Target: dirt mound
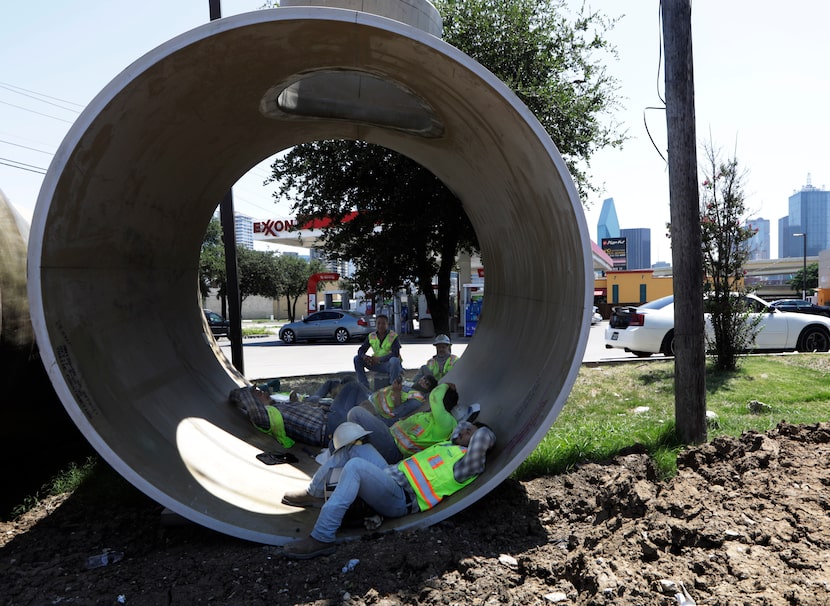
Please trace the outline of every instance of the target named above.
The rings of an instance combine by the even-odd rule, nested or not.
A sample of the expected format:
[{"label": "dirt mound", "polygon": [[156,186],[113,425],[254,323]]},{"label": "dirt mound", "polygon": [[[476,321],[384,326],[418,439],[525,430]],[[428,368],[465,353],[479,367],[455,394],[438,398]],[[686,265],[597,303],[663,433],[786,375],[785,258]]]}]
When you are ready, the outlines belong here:
[{"label": "dirt mound", "polygon": [[[830,425],[797,426],[782,424],[767,434],[747,433],[739,439],[721,438],[681,454],[678,475],[669,482],[660,482],[647,455],[635,449],[605,464],[585,464],[566,474],[522,482],[508,480],[480,502],[451,519],[424,530],[378,534],[339,547],[335,555],[299,563],[282,559],[279,548],[245,543],[193,525],[163,526],[159,507],[126,486],[123,495],[102,496],[89,487],[46,503],[15,522],[0,525],[0,598],[3,604],[191,604],[214,603],[265,604],[401,604],[732,605],[817,605],[830,603],[830,491]],[[87,571],[86,558],[107,548],[125,553],[121,562]],[[360,560],[350,571],[341,570],[351,559]]]}]

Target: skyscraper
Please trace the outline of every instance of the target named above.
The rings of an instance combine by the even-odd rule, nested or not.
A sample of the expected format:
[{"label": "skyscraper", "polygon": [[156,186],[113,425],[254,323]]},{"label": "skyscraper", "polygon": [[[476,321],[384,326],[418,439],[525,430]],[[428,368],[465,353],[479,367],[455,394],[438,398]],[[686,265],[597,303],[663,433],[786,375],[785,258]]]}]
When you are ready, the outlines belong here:
[{"label": "skyscraper", "polygon": [[770,221],[759,217],[757,218],[748,219],[744,225],[749,229],[756,232],[747,243],[749,251],[749,260],[757,260],[770,259]]},{"label": "skyscraper", "polygon": [[785,256],[790,257],[802,256],[804,243],[801,237],[796,237],[794,233],[807,233],[807,256],[817,256],[820,251],[830,248],[830,192],[814,187],[808,174],[807,183],[802,189],[789,197],[789,211],[788,220],[790,231],[788,235],[788,242],[785,242]]},{"label": "skyscraper", "polygon": [[600,214],[597,225],[597,243],[601,242],[603,238],[616,238],[620,237],[620,229],[616,211],[613,198],[609,198],[603,201],[603,205]]},{"label": "skyscraper", "polygon": [[627,255],[627,269],[632,270],[651,268],[651,230],[647,228],[620,229],[620,236],[626,238]]},{"label": "skyscraper", "polygon": [[253,222],[252,217],[236,212],[235,211],[234,216],[235,236],[237,245],[242,246],[250,250],[253,250]]}]

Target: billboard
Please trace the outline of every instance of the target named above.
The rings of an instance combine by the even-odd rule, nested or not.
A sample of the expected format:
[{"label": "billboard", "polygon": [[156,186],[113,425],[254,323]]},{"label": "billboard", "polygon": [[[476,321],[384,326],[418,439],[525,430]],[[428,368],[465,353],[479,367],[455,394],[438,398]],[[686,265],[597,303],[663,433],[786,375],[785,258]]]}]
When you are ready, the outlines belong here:
[{"label": "billboard", "polygon": [[627,269],[627,237],[617,237],[615,238],[603,238],[601,241],[601,249],[612,259],[614,270],[623,270]]}]

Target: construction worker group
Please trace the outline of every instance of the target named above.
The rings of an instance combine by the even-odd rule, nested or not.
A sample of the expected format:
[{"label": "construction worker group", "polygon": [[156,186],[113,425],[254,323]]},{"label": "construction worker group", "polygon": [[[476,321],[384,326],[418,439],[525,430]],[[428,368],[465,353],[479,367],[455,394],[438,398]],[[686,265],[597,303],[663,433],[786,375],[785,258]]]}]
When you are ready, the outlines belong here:
[{"label": "construction worker group", "polygon": [[[387,316],[378,315],[374,332],[369,334],[354,357],[354,374],[324,382],[315,393],[304,397],[292,392],[280,398],[252,385],[231,390],[230,401],[244,413],[256,429],[270,435],[287,449],[297,441],[322,448],[317,460],[320,464],[306,489],[284,493],[281,503],[290,507],[321,509],[310,535],[285,545],[282,553],[288,558],[307,559],[335,552],[336,534],[348,512],[358,503],[366,512],[365,527],[374,529],[385,519],[426,511],[474,481],[485,468],[487,454],[495,444],[495,433],[478,419],[479,405],[460,405],[457,385],[445,379],[459,358],[451,352],[452,340],[443,333],[432,340],[437,352],[419,368],[411,381],[404,381],[400,337],[390,329]],[[370,389],[366,371],[374,373],[376,390]]]}]

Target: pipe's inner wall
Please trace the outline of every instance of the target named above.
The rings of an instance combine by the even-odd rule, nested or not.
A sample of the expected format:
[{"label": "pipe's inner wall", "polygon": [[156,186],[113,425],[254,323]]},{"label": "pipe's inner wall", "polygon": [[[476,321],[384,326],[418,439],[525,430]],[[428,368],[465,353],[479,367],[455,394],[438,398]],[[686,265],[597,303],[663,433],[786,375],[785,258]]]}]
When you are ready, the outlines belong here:
[{"label": "pipe's inner wall", "polygon": [[[482,419],[495,429],[499,441],[484,476],[432,512],[385,522],[389,528],[435,523],[478,499],[514,470],[545,434],[567,398],[583,354],[588,331],[590,251],[584,217],[565,165],[540,125],[504,85],[468,57],[430,35],[392,21],[352,11],[296,8],[261,11],[216,21],[175,38],[134,63],[100,93],[71,129],[46,177],[33,220],[29,253],[29,291],[33,322],[47,370],[67,410],[92,444],[120,473],[161,504],[201,524],[246,539],[277,545],[308,531],[317,514],[279,505],[283,492],[301,487],[315,468],[306,456],[298,466],[263,466],[253,455],[277,446],[227,404],[228,391],[242,382],[204,331],[196,284],[200,246],[209,218],[223,195],[250,167],[278,151],[308,141],[332,138],[360,139],[404,153],[436,174],[460,197],[477,232],[487,269],[485,310],[476,335],[451,375],[464,403],[480,402]],[[264,114],[259,108],[264,97],[316,71],[333,69],[366,73],[422,100],[440,131],[418,132],[339,117]],[[353,351],[344,351],[344,371],[350,368]]]}]

